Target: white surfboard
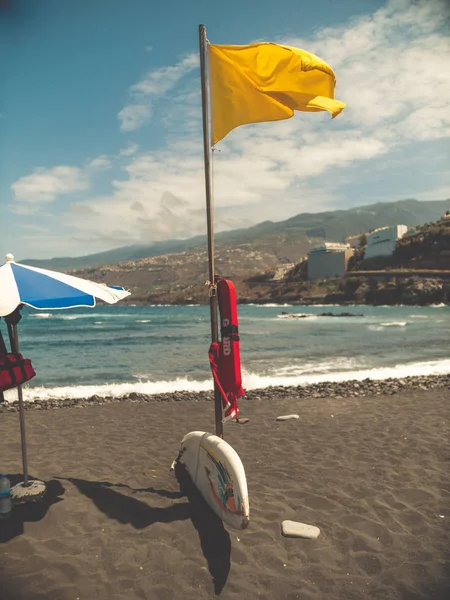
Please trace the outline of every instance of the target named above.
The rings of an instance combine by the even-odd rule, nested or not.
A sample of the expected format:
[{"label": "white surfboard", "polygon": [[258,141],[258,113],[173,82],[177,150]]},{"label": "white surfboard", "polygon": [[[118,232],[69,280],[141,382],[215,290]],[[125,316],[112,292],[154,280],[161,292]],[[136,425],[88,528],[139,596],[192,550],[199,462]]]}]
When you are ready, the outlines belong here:
[{"label": "white surfboard", "polygon": [[227,442],[215,435],[200,431],[195,431],[187,434],[181,442],[179,455],[177,460],[185,466],[193,482],[209,505],[224,522],[234,529],[245,529],[249,522],[249,505],[247,483],[244,468],[240,458],[236,452]]}]

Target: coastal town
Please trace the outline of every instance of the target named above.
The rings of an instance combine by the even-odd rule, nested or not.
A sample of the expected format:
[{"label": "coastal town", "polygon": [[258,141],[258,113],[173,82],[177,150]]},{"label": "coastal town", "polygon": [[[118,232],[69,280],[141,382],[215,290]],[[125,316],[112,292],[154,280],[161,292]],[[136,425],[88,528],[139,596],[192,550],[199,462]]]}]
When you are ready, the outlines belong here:
[{"label": "coastal town", "polygon": [[[308,280],[344,278],[350,270],[356,271],[355,264],[360,270],[370,271],[370,264],[376,267],[376,260],[369,263],[370,259],[388,258],[393,260],[398,248],[406,246],[423,234],[426,235],[428,228],[438,228],[443,237],[450,237],[450,211],[447,211],[437,223],[429,224],[424,227],[415,227],[409,228],[405,225],[399,224],[382,227],[366,232],[347,237],[345,243],[327,242],[314,246],[307,255],[300,260],[300,264],[305,263],[305,273]],[[439,248],[438,255],[431,260],[421,261],[422,268],[425,262],[429,270],[439,270],[436,265],[436,258],[441,263],[443,267],[447,266],[450,274],[450,251],[445,240],[443,249]],[[419,261],[421,257],[415,256]]]},{"label": "coastal town", "polygon": [[[216,248],[216,273],[232,278],[241,304],[286,303],[304,305],[327,303],[342,304],[425,305],[449,303],[450,294],[450,211],[446,210],[437,220],[411,227],[401,224],[388,225],[345,237],[345,242],[320,240],[315,236],[303,242],[301,234],[297,234],[299,241],[291,240],[279,243],[271,238],[221,243]],[[207,255],[206,247],[202,245],[186,250],[69,271],[73,274],[101,282],[106,280],[123,285],[132,292],[127,303],[140,304],[190,304],[208,302],[205,288]],[[296,247],[310,249],[296,257]],[[278,237],[285,238],[283,231]]]}]

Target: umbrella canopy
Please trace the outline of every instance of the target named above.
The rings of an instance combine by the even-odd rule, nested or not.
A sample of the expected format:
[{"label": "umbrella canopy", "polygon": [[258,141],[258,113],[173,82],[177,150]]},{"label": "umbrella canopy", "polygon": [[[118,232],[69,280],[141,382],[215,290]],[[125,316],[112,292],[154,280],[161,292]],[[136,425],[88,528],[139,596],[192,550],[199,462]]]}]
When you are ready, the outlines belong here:
[{"label": "umbrella canopy", "polygon": [[118,286],[108,286],[65,274],[20,264],[14,262],[14,257],[9,254],[6,258],[6,263],[0,267],[0,317],[11,314],[19,305],[24,304],[36,309],[63,309],[79,307],[94,307],[97,298],[109,304],[113,304],[129,295],[129,292]]},{"label": "umbrella canopy", "polygon": [[[21,318],[20,311],[24,304],[36,309],[64,309],[80,307],[94,307],[97,298],[111,305],[131,294],[119,286],[108,286],[62,273],[15,263],[13,254],[8,254],[4,265],[0,266],[0,317],[5,317],[8,327],[11,349],[12,353],[19,353],[19,341],[17,325]],[[28,476],[25,426],[22,388],[19,384],[18,393],[24,479],[23,486],[29,487]],[[30,498],[32,498],[35,487],[31,486]]]}]

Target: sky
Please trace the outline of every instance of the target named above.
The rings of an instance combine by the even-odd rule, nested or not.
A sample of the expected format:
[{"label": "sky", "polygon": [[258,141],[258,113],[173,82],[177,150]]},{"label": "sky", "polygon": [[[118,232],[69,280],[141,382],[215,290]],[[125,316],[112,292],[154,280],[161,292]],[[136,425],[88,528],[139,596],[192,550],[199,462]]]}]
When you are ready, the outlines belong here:
[{"label": "sky", "polygon": [[214,168],[215,231],[246,227],[267,220],[279,221],[303,212],[318,212],[400,199],[437,200],[450,199],[450,0],[244,0],[228,0],[222,3],[205,0],[126,0],[3,0],[0,4],[0,258],[11,251],[18,259],[84,255],[124,246],[192,236],[206,232],[198,41],[198,24],[205,24],[210,43],[243,45],[262,40],[288,44],[313,52],[333,66],[337,79],[335,97],[348,105],[333,121],[328,113],[297,113],[291,120],[238,127],[215,147]]}]

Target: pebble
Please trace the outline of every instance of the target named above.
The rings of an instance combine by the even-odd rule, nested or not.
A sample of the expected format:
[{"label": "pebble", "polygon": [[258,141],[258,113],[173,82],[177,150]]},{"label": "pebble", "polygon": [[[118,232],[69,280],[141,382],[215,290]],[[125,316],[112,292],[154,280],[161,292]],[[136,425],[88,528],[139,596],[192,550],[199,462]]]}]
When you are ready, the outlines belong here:
[{"label": "pebble", "polygon": [[311,539],[315,539],[319,536],[320,530],[318,527],[299,522],[288,520],[282,521],[282,534],[286,537],[297,537]]},{"label": "pebble", "polygon": [[296,419],[299,419],[299,415],[297,414],[292,414],[288,415],[282,415],[277,417],[276,420],[277,421],[284,421]]},{"label": "pebble", "polygon": [[[255,400],[271,402],[287,397],[295,399],[308,398],[347,398],[358,395],[358,397],[384,395],[394,395],[400,392],[407,393],[408,389],[425,390],[440,388],[450,388],[450,373],[445,375],[408,377],[398,380],[394,379],[378,380],[348,381],[332,383],[326,382],[306,386],[286,387],[279,386],[257,390],[252,390],[246,393],[244,400]],[[40,410],[97,406],[109,403],[130,402],[141,402],[202,401],[213,401],[213,392],[181,392],[152,395],[147,395],[134,392],[121,397],[102,397],[95,395],[88,398],[72,399],[61,399],[41,400],[35,403],[24,402],[26,410]],[[4,412],[16,412],[18,408],[18,400],[10,402],[0,403],[0,414]],[[292,415],[282,415],[282,417],[288,416],[292,418]]]}]

